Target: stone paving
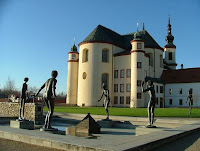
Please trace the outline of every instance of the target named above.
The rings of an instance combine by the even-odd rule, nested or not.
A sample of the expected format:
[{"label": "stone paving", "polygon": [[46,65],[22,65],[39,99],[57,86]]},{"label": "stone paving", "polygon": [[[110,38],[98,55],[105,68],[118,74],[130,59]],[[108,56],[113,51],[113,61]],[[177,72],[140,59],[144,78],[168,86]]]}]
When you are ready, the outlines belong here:
[{"label": "stone paving", "polygon": [[[87,150],[117,150],[115,151],[124,150],[149,150],[179,138],[189,133],[194,132],[200,129],[200,123],[198,119],[189,119],[167,118],[157,118],[155,124],[157,127],[168,128],[161,131],[156,132],[138,136],[135,135],[135,129],[127,129],[105,128],[101,128],[102,134],[94,134],[94,137],[86,138],[67,135],[62,135],[45,132],[40,132],[39,129],[31,130],[18,129],[9,127],[10,126],[2,125],[0,127],[0,138],[10,139],[12,140],[19,141],[35,145],[44,146],[52,148],[67,150],[78,150],[82,151]],[[55,113],[54,121],[59,121],[76,123],[85,117],[85,115],[79,114],[71,114]],[[127,117],[111,116],[111,120],[128,121],[137,126],[142,125],[147,125],[147,118]],[[105,118],[104,116],[100,116],[92,115],[92,116],[96,121],[100,119]]]}]

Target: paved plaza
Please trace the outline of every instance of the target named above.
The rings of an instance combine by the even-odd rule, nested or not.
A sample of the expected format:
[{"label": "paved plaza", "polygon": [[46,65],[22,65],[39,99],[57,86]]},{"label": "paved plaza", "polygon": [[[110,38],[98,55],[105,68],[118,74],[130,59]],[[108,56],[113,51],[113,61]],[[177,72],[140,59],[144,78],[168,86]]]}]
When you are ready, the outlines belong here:
[{"label": "paved plaza", "polygon": [[[47,132],[42,132],[38,130],[40,129],[30,130],[12,128],[7,124],[0,124],[0,138],[8,139],[16,141],[20,141],[26,143],[34,145],[43,146],[57,149],[68,150],[124,150],[149,150],[158,148],[170,142],[174,143],[176,139],[177,140],[193,132],[198,132],[200,128],[200,123],[198,119],[172,118],[156,118],[155,125],[158,127],[155,129],[163,129],[152,133],[151,132],[145,133],[147,134],[136,135],[137,128],[141,129],[141,126],[147,125],[149,119],[145,118],[133,117],[111,116],[110,119],[117,121],[128,121],[136,127],[136,128],[127,129],[123,128],[101,128],[101,134],[95,134],[91,137],[78,137],[69,135],[65,135],[62,131],[65,129],[65,125],[69,126],[77,123],[86,116],[82,114],[73,114],[59,113],[55,113],[53,122],[54,126],[58,127],[61,133],[54,134]],[[91,116],[97,121],[105,118],[105,116],[93,115]]]}]

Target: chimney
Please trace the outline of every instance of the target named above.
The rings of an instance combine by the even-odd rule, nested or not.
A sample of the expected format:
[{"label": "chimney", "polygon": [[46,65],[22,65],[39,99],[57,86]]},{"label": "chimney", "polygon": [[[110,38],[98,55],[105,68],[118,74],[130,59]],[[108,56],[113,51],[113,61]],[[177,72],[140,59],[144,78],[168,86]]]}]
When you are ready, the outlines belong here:
[{"label": "chimney", "polygon": [[183,64],[181,64],[181,69],[183,69]]}]

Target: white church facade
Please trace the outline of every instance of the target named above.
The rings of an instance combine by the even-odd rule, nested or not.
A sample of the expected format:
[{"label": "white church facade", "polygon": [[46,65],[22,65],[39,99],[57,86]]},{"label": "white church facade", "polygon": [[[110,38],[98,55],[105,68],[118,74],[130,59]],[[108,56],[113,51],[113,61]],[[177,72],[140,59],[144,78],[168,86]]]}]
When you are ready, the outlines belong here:
[{"label": "white church facade", "polygon": [[[67,96],[66,103],[71,105],[84,106],[103,106],[103,102],[97,102],[101,95],[102,89],[102,83],[106,83],[110,92],[111,106],[136,108],[141,107],[146,107],[148,102],[148,94],[142,93],[141,90],[141,85],[142,81],[153,80],[157,98],[156,107],[172,107],[174,106],[179,107],[174,95],[177,93],[177,82],[170,81],[170,77],[164,75],[169,74],[173,71],[176,71],[176,47],[173,43],[174,38],[171,32],[171,25],[169,19],[168,28],[168,34],[166,37],[167,44],[162,49],[159,45],[144,28],[143,24],[143,31],[138,31],[125,35],[121,35],[103,26],[99,25],[79,44],[79,52],[77,51],[77,47],[74,45],[69,53],[68,64]],[[182,87],[184,93],[191,88],[191,83],[186,87],[183,80],[183,86],[178,87]],[[168,95],[168,89],[173,89],[173,94]],[[196,83],[200,82],[200,79],[197,80],[192,82]],[[196,94],[196,89],[199,85],[197,84],[194,91]],[[165,53],[165,58],[163,58],[163,53]],[[183,97],[187,97],[185,93]],[[195,104],[200,106],[200,103]],[[183,70],[189,70],[188,68]],[[198,68],[196,70],[200,71]]]}]

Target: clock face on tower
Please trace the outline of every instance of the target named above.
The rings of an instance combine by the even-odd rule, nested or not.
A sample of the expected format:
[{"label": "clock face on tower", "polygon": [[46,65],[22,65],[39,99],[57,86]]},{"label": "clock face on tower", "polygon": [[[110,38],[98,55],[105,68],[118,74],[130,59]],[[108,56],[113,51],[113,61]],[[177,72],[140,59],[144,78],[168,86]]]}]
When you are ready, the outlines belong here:
[{"label": "clock face on tower", "polygon": [[137,49],[142,49],[142,43],[137,43]]}]

